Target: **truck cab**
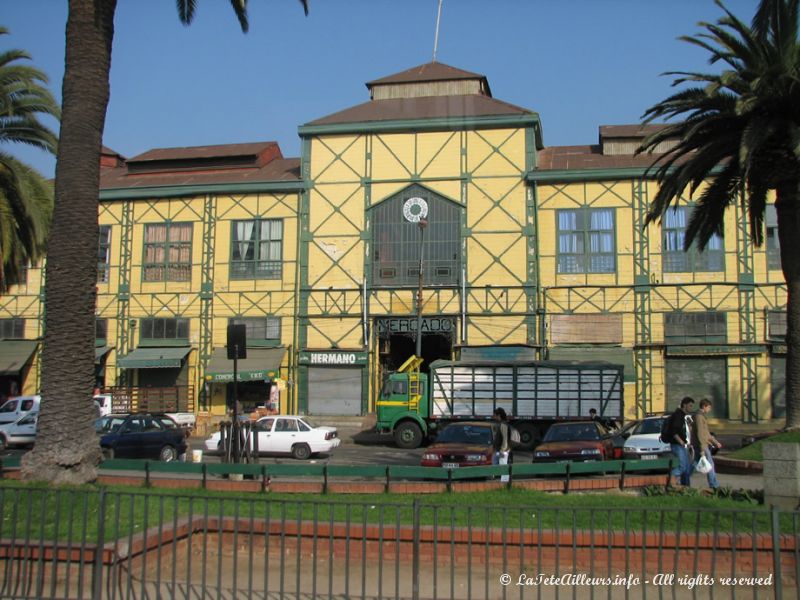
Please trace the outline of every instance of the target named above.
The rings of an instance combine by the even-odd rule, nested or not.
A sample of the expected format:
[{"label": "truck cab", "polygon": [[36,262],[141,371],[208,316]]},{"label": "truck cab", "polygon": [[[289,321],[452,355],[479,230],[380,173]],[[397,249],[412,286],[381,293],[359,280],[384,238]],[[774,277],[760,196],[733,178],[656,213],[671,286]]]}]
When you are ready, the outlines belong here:
[{"label": "truck cab", "polygon": [[377,431],[392,432],[396,445],[402,448],[411,449],[419,447],[428,433],[427,420],[429,399],[427,375],[418,371],[420,360],[412,356],[397,372],[391,373],[385,381],[376,405],[377,411]]}]

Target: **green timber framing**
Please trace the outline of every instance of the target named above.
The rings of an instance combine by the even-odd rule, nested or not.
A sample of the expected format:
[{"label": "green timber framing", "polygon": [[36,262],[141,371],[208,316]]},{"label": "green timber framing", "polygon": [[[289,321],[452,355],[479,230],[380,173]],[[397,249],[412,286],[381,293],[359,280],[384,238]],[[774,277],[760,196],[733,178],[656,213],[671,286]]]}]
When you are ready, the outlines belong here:
[{"label": "green timber framing", "polygon": [[[636,370],[636,416],[653,413],[653,385],[652,378],[653,352],[663,350],[666,355],[713,355],[736,356],[739,361],[741,421],[752,423],[759,421],[757,358],[768,350],[766,345],[757,343],[756,312],[756,296],[758,292],[767,310],[785,310],[786,287],[784,282],[756,284],[754,278],[754,256],[747,217],[742,201],[733,203],[735,210],[737,282],[659,284],[649,269],[649,228],[645,226],[649,203],[646,181],[655,179],[651,169],[633,168],[531,171],[527,179],[534,184],[587,183],[630,181],[633,188],[631,197],[634,204],[631,208],[634,216],[634,283],[633,287],[635,324],[634,366]],[[678,311],[690,301],[698,301],[708,310],[717,310],[732,293],[738,294],[738,322],[740,337],[738,344],[715,345],[710,344],[692,348],[670,348],[654,342],[652,331],[652,301],[655,297],[666,310]],[[610,312],[614,307],[607,299],[607,286],[587,286],[571,287],[565,312],[573,312],[588,307],[602,313]],[[712,288],[726,288],[727,292],[717,296],[715,302],[704,302],[701,297]],[[675,290],[675,296],[665,293],[666,289]]]},{"label": "green timber framing", "polygon": [[[115,298],[98,296],[98,316],[117,319],[115,357],[125,356],[135,348],[130,322],[132,313],[154,312],[177,303],[166,285],[162,292],[131,294],[134,204],[142,201],[156,211],[155,202],[164,199],[184,200],[202,226],[202,255],[200,293],[183,309],[196,311],[199,319],[198,367],[195,376],[201,407],[207,407],[202,378],[213,351],[213,318],[217,296],[214,287],[216,208],[218,198],[261,193],[298,194],[297,270],[292,310],[295,319],[284,338],[288,347],[289,378],[298,383],[297,396],[289,404],[298,412],[308,411],[307,366],[297,359],[308,349],[308,336],[313,319],[350,319],[359,329],[366,302],[367,318],[411,315],[392,311],[393,304],[414,306],[414,289],[379,290],[389,298],[381,301],[372,285],[369,225],[353,235],[360,243],[365,281],[351,277],[346,285],[330,287],[323,277],[309,280],[309,245],[318,240],[310,220],[310,192],[318,186],[311,174],[311,139],[350,134],[365,141],[364,176],[348,182],[363,190],[365,214],[373,204],[373,185],[390,183],[422,184],[446,180],[460,183],[461,196],[455,200],[465,207],[470,185],[479,180],[468,168],[466,133],[484,130],[525,130],[525,164],[516,177],[525,187],[525,221],[519,223],[519,235],[528,248],[524,278],[503,287],[465,283],[466,299],[459,288],[426,289],[427,302],[439,307],[439,313],[459,319],[462,303],[470,306],[458,341],[468,345],[470,331],[481,328],[476,318],[494,314],[521,317],[526,329],[526,341],[545,355],[545,326],[548,315],[580,312],[613,313],[629,301],[634,310],[635,413],[640,415],[652,413],[654,352],[680,356],[680,348],[666,349],[653,338],[653,304],[661,311],[677,311],[692,303],[714,311],[735,297],[738,308],[739,340],[734,344],[706,346],[707,351],[737,358],[740,381],[741,420],[748,422],[759,420],[758,358],[767,348],[758,342],[757,310],[785,310],[785,283],[755,283],[754,254],[744,211],[736,204],[736,281],[660,283],[650,269],[650,231],[644,225],[649,202],[647,182],[653,180],[643,168],[564,170],[537,170],[537,150],[542,149],[540,121],[535,113],[526,116],[372,122],[300,127],[302,147],[300,180],[243,183],[104,189],[100,195],[100,215],[106,217],[111,203],[121,203],[121,210],[114,214],[120,252],[118,291]],[[609,191],[618,186],[634,220],[632,247],[634,285],[576,285],[566,288],[565,301],[551,299],[552,288],[543,288],[540,279],[539,207],[542,202],[540,184],[604,183]],[[461,146],[460,174],[445,178],[426,177],[416,161],[407,178],[393,180],[372,178],[372,148],[387,133],[451,132]],[[0,316],[28,314],[37,299],[38,336],[42,336],[44,285],[37,295],[9,295],[0,298]],[[365,369],[361,411],[370,410],[369,396],[377,381]],[[469,259],[467,240],[475,237],[461,212],[461,235],[464,265]],[[349,349],[372,357],[376,342],[374,328],[361,347]],[[127,370],[116,365],[117,384],[129,383]],[[341,351],[342,338],[328,338],[332,351]],[[505,343],[505,337],[481,330],[495,344]],[[492,254],[495,263],[503,263],[503,252]],[[488,199],[497,207],[503,198],[493,197]],[[503,156],[502,143],[493,152]],[[334,160],[346,162],[341,152]],[[188,203],[199,198],[192,209]],[[160,215],[167,222],[171,215]]]},{"label": "green timber framing", "polygon": [[[133,188],[103,189],[100,193],[100,216],[107,219],[115,213],[109,209],[112,203],[121,203],[120,217],[113,216],[113,224],[118,227],[120,256],[118,292],[115,299],[104,293],[98,293],[98,316],[114,317],[117,321],[116,350],[116,385],[131,385],[130,370],[119,367],[118,358],[129,354],[135,347],[131,325],[132,313],[157,314],[159,310],[178,305],[182,307],[181,312],[169,311],[170,316],[180,317],[196,309],[199,323],[198,361],[193,383],[198,391],[197,405],[201,410],[210,408],[204,375],[213,351],[213,321],[215,298],[214,282],[216,214],[216,204],[219,197],[233,198],[236,194],[278,193],[299,194],[302,189],[302,182],[295,180],[223,184],[158,186]],[[175,199],[183,202],[185,209],[194,211],[194,218],[202,224],[202,260],[200,272],[200,292],[189,304],[177,302],[178,297],[186,293],[170,293],[166,282],[161,292],[137,292],[132,299],[131,276],[134,260],[133,253],[134,203],[145,203],[151,211],[158,213],[157,203],[163,199]],[[189,203],[201,198],[201,213],[196,213]],[[159,214],[164,221],[176,220],[171,215]],[[131,302],[136,302],[136,311],[132,311]],[[115,303],[116,311],[110,314]],[[288,401],[291,407],[292,401],[291,395]],[[292,366],[290,353],[290,375]]]},{"label": "green timber framing", "polygon": [[[532,113],[522,116],[422,119],[301,126],[299,130],[302,140],[301,172],[305,185],[301,200],[301,239],[298,298],[298,348],[308,348],[308,331],[313,319],[351,319],[354,324],[343,336],[362,326],[362,315],[370,320],[376,317],[412,317],[413,313],[397,314],[391,308],[396,305],[414,306],[415,288],[375,289],[372,284],[371,234],[368,225],[351,236],[363,243],[363,282],[350,277],[349,287],[329,287],[322,278],[309,281],[309,245],[317,240],[317,231],[312,230],[308,217],[310,209],[309,191],[319,188],[311,173],[312,138],[324,145],[326,136],[353,135],[350,145],[363,138],[365,149],[364,177],[336,183],[354,185],[365,194],[363,208],[366,215],[373,204],[372,189],[374,184],[400,183],[424,185],[444,181],[460,181],[461,198],[450,198],[461,206],[462,268],[468,261],[467,239],[475,237],[467,226],[464,208],[467,204],[468,185],[477,179],[468,169],[466,133],[484,130],[508,130],[513,133],[523,129],[525,138],[525,166],[513,178],[525,185],[525,174],[536,167],[536,152],[543,147],[539,117]],[[525,186],[525,222],[519,224],[519,236],[525,239],[527,253],[526,278],[511,286],[475,286],[467,282],[464,286],[467,298],[462,298],[462,290],[451,288],[426,288],[426,304],[438,307],[437,315],[449,316],[459,322],[462,304],[478,307],[466,315],[466,325],[460,332],[460,343],[467,344],[469,328],[480,327],[471,317],[498,314],[522,317],[527,330],[526,339],[530,345],[539,346],[540,327],[537,318],[539,288],[537,279],[538,265],[535,252],[536,212],[535,189]],[[382,135],[404,133],[415,136],[426,132],[452,132],[458,139],[461,150],[460,175],[447,177],[424,177],[425,164],[419,164],[416,140],[413,161],[406,179],[376,179],[372,171],[372,144],[381,142]],[[374,364],[375,330],[372,326],[368,339],[359,348],[345,348],[342,339],[326,338],[332,349],[368,353],[370,364]],[[308,367],[302,363],[299,367],[299,408],[308,410]],[[370,409],[370,385],[363,385],[362,413]],[[371,373],[372,395],[379,388],[378,373]],[[330,149],[334,157],[331,162],[344,161],[343,152],[337,153]],[[495,335],[491,343],[502,344],[506,340]],[[494,263],[502,263],[503,256],[493,254]],[[504,198],[490,198],[496,207]],[[494,153],[502,155],[502,148],[494,147]],[[358,173],[360,169],[350,166],[350,172]]]}]

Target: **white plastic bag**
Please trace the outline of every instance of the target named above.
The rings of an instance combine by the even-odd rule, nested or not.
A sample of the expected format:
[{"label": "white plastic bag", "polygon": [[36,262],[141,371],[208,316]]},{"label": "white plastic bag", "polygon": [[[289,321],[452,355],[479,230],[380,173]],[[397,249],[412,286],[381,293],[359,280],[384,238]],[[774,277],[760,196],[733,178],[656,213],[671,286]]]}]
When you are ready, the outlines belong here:
[{"label": "white plastic bag", "polygon": [[701,455],[700,459],[698,461],[695,466],[695,470],[700,473],[705,474],[709,473],[712,469],[712,465],[706,457],[705,455]]}]

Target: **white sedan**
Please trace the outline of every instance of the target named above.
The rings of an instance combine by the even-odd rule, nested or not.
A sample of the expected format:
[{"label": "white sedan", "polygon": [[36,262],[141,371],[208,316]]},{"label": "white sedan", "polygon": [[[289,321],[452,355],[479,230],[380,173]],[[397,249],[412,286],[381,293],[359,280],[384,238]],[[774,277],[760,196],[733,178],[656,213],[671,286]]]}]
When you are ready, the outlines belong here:
[{"label": "white sedan", "polygon": [[[252,428],[248,436],[250,450],[254,449],[256,436],[259,454],[289,454],[294,458],[304,460],[317,453],[328,453],[340,445],[341,440],[338,436],[336,428],[327,426],[315,426],[304,417],[292,416],[266,416],[251,424]],[[212,454],[222,451],[220,431],[218,431],[205,440],[206,452]]]},{"label": "white sedan", "polygon": [[651,459],[668,458],[671,454],[671,447],[659,439],[664,421],[669,418],[669,415],[647,417],[634,426],[624,444],[623,455],[624,459]]}]

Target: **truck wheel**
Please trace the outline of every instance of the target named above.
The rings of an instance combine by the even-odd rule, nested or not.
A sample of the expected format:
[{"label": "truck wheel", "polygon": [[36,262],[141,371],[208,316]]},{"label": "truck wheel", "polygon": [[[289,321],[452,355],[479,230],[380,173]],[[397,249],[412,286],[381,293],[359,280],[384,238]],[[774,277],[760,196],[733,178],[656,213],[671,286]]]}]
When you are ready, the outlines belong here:
[{"label": "truck wheel", "polygon": [[517,426],[518,432],[519,430],[521,440],[520,445],[522,449],[533,449],[541,440],[541,436],[537,427],[531,424],[524,423]]},{"label": "truck wheel", "polygon": [[311,450],[307,444],[301,443],[303,444],[296,444],[292,447],[291,451],[292,457],[298,460],[304,460],[308,459],[311,455]]},{"label": "truck wheel", "polygon": [[395,430],[394,435],[395,444],[400,448],[405,449],[414,449],[420,447],[422,440],[422,433],[421,429],[417,423],[410,421],[406,421],[399,424]]}]

